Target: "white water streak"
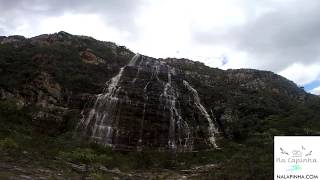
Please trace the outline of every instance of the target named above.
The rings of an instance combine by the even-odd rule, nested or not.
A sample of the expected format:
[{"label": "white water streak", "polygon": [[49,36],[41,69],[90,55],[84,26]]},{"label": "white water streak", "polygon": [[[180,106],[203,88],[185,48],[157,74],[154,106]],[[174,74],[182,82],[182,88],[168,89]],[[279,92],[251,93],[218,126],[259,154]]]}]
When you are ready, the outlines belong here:
[{"label": "white water streak", "polygon": [[[174,69],[168,66],[167,67],[168,71],[167,73],[167,77],[168,79],[166,84],[165,84],[163,92],[161,96],[164,99],[165,103],[165,108],[169,110],[170,114],[169,129],[169,137],[168,144],[169,148],[173,149],[177,149],[177,143],[176,134],[179,134],[178,135],[178,141],[180,146],[184,146],[186,149],[189,145],[190,130],[188,125],[183,119],[180,113],[181,109],[177,108],[177,102],[178,94],[173,86],[172,81],[172,75],[176,74]],[[182,136],[186,135],[187,136],[184,140],[184,145],[182,144],[183,142]],[[176,133],[176,124],[178,127],[178,132]],[[185,134],[182,133],[184,132]]]},{"label": "white water streak", "polygon": [[204,106],[201,104],[200,99],[198,95],[198,93],[188,82],[184,80],[183,83],[188,90],[192,93],[194,100],[194,104],[202,114],[207,120],[209,125],[208,129],[209,133],[209,140],[212,145],[216,148],[218,148],[217,144],[216,143],[215,134],[219,132],[218,131],[215,126],[212,120],[206,110]]},{"label": "white water streak", "polygon": [[111,146],[112,142],[113,134],[116,127],[113,127],[113,122],[116,121],[119,115],[118,112],[119,107],[118,106],[122,104],[119,100],[118,94],[121,88],[119,85],[122,76],[125,68],[128,66],[134,66],[137,60],[141,56],[137,53],[125,67],[121,67],[119,73],[112,78],[107,83],[103,93],[98,95],[93,107],[90,111],[87,119],[81,121],[87,130],[90,123],[93,122],[93,125],[91,134],[91,138],[98,141],[103,144]]}]

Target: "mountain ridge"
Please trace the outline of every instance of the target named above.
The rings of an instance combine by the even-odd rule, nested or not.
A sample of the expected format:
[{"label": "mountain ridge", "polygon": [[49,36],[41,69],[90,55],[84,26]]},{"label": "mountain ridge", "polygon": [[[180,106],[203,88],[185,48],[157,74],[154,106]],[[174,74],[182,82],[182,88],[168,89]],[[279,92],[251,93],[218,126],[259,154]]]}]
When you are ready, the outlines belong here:
[{"label": "mountain ridge", "polygon": [[[42,35],[31,38],[25,38],[18,36],[0,37],[0,141],[9,137],[25,149],[40,154],[33,146],[33,140],[38,138],[49,139],[54,144],[55,151],[51,152],[43,140],[39,140],[44,153],[51,158],[57,157],[62,147],[71,152],[80,147],[96,147],[96,143],[117,151],[145,153],[149,151],[175,153],[179,154],[188,160],[178,160],[182,163],[197,162],[213,163],[217,161],[223,168],[217,172],[235,172],[233,164],[239,164],[244,168],[242,175],[253,175],[252,167],[261,172],[260,176],[271,177],[272,171],[266,167],[272,167],[272,144],[274,135],[320,135],[319,110],[320,100],[317,96],[307,93],[293,82],[272,72],[249,69],[224,70],[209,67],[200,62],[195,62],[187,59],[155,58],[135,54],[124,46],[119,46],[114,43],[99,41],[89,37],[72,35],[64,32],[47,35]],[[209,152],[205,159],[188,159],[183,153],[195,153]],[[152,155],[145,161],[154,161]],[[248,166],[247,162],[251,162],[257,166]],[[172,164],[169,157],[165,163]],[[87,145],[78,145],[78,141]],[[101,153],[98,147],[95,153]],[[116,160],[107,160],[117,164]],[[233,159],[229,160],[229,154]]]},{"label": "mountain ridge", "polygon": [[[55,40],[64,40],[66,36],[68,38],[66,39],[73,37],[73,38],[77,37],[76,38],[90,39],[98,42],[112,44],[121,47],[125,47],[125,46],[109,41],[99,40],[94,38],[90,36],[80,35],[73,35],[67,32],[63,31],[58,31],[60,32],[49,34],[43,34],[35,36],[28,38],[21,35],[20,35],[0,36],[0,43],[4,44],[6,43],[10,43],[15,41],[28,40],[33,40],[31,39],[38,40],[47,40],[47,38],[54,37]],[[167,60],[173,59],[175,60],[179,60],[187,62],[200,64],[208,67],[217,69],[225,71],[236,70],[255,70],[264,72],[268,72],[275,73],[269,70],[266,70],[247,68],[225,69],[227,70],[220,69],[216,67],[211,67],[206,65],[202,62],[195,60],[184,58],[166,57],[168,58],[156,58],[154,59]],[[149,57],[151,56],[144,55],[144,56]],[[4,40],[4,43],[1,42]]]}]

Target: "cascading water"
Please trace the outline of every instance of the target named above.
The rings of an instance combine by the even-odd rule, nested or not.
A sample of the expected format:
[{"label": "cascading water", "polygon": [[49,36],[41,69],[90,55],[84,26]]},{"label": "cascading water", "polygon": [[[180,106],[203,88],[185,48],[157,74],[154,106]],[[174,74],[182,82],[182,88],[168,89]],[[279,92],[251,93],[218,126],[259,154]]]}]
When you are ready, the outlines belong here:
[{"label": "cascading water", "polygon": [[216,147],[215,137],[216,129],[212,120],[203,105],[201,103],[197,91],[185,81],[181,82],[182,73],[169,65],[164,61],[150,58],[136,54],[125,67],[120,68],[119,73],[110,79],[106,84],[102,94],[97,95],[93,108],[88,111],[87,116],[83,112],[83,117],[80,123],[87,135],[94,141],[98,143],[116,148],[129,148],[138,150],[142,150],[146,146],[155,146],[161,149],[166,148],[175,151],[189,151],[193,150],[195,143],[195,137],[197,130],[195,125],[189,126],[193,119],[188,116],[182,116],[184,110],[184,115],[189,114],[193,114],[183,109],[185,100],[183,96],[180,97],[180,90],[185,86],[192,93],[188,98],[193,98],[193,102],[197,110],[205,117],[209,124],[209,140],[212,145]]},{"label": "cascading water", "polygon": [[[168,145],[169,149],[175,150],[177,149],[176,140],[176,124],[182,118],[177,108],[176,109],[176,104],[177,96],[175,90],[172,86],[172,81],[170,76],[175,75],[174,69],[164,64],[163,62],[159,61],[151,61],[146,64],[151,65],[152,70],[150,79],[148,81],[144,87],[144,94],[146,94],[147,89],[151,82],[154,80],[163,87],[163,91],[160,95],[160,102],[159,106],[163,106],[163,110],[169,110],[169,120]],[[159,78],[160,69],[164,69],[167,73],[167,82],[165,82]],[[144,99],[148,100],[148,96],[144,95]],[[144,114],[145,112],[145,105],[144,107]]]},{"label": "cascading water", "polygon": [[119,100],[118,93],[121,88],[122,87],[118,86],[124,70],[128,66],[134,66],[136,62],[140,55],[136,54],[126,66],[122,67],[117,75],[113,77],[110,81],[106,83],[106,88],[104,89],[104,93],[98,95],[93,107],[90,111],[88,118],[82,120],[82,123],[84,123],[87,130],[89,123],[93,123],[93,126],[89,128],[91,128],[91,138],[98,143],[111,146],[112,144],[112,138],[114,131],[115,127],[113,127],[114,121],[117,120],[119,114],[118,107],[121,102]]},{"label": "cascading water", "polygon": [[181,117],[175,106],[176,102],[176,95],[171,85],[171,73],[174,71],[170,69],[168,72],[167,76],[168,80],[164,87],[163,94],[162,92],[161,96],[165,101],[165,108],[167,108],[169,110],[170,114],[169,129],[168,144],[169,148],[174,149],[178,148],[176,146],[175,132],[176,118],[181,118]]},{"label": "cascading water", "polygon": [[[142,56],[140,61],[138,65],[138,69],[136,74],[132,81],[130,82],[135,83],[139,75],[141,68],[141,66],[144,61],[144,57]],[[138,58],[135,58],[134,63],[131,63],[130,66],[134,66],[135,65]]]},{"label": "cascading water", "polygon": [[192,93],[194,101],[194,104],[201,113],[207,120],[209,125],[208,129],[209,133],[209,140],[213,147],[218,148],[217,144],[216,143],[215,134],[219,132],[218,131],[209,115],[203,105],[201,104],[200,99],[198,93],[187,81],[183,80],[183,83],[188,90]]},{"label": "cascading water", "polygon": [[141,54],[136,54],[130,61],[126,66],[135,66],[138,59],[139,59],[140,55]]},{"label": "cascading water", "polygon": [[[178,148],[177,145],[177,141],[176,136],[178,136],[179,149],[192,149],[192,143],[191,146],[189,140],[190,134],[190,130],[188,125],[183,119],[181,115],[181,109],[177,108],[177,102],[178,94],[173,86],[172,81],[172,76],[176,74],[175,69],[169,66],[167,66],[167,82],[165,83],[163,92],[160,96],[165,102],[165,109],[169,110],[170,116],[169,127],[168,144],[169,148],[174,150]],[[177,127],[178,128],[178,132],[176,132]]]}]

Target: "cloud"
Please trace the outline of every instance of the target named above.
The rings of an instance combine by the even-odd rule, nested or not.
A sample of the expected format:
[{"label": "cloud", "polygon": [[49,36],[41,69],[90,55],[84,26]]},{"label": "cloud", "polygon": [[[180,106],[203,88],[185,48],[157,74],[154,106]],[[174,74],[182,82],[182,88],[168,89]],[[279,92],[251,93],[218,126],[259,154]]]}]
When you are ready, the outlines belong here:
[{"label": "cloud", "polygon": [[140,5],[140,0],[133,1],[129,0],[116,0],[118,1],[106,0],[103,1],[99,0],[67,0],[69,1],[61,0],[27,0],[29,1],[21,0],[0,0],[0,21],[4,29],[10,30],[11,32],[15,30],[31,24],[36,24],[42,21],[47,18],[63,16],[65,14],[92,14],[99,15],[102,20],[107,24],[116,28],[120,31],[134,32],[136,28],[135,26],[134,19]]},{"label": "cloud", "polygon": [[320,39],[317,31],[320,27],[320,22],[317,16],[320,16],[315,12],[320,9],[314,9],[314,7],[309,7],[305,9],[301,9],[297,7],[297,12],[289,12],[285,9],[276,12],[270,13],[256,20],[240,30],[239,35],[240,39],[236,47],[250,53],[254,59],[265,61],[261,63],[262,67],[278,71],[283,69],[294,62],[297,62],[308,65],[308,64],[319,61]]},{"label": "cloud", "polygon": [[[320,79],[320,37],[317,30],[320,29],[320,1],[312,0],[308,1],[296,0],[283,0],[277,1],[273,0],[249,1],[245,0],[236,5],[240,9],[238,15],[238,21],[222,26],[213,26],[207,29],[200,26],[193,26],[192,31],[192,40],[196,45],[221,47],[229,50],[220,53],[225,53],[228,57],[228,63],[219,67],[224,69],[229,68],[252,68],[273,71],[289,79],[302,86]],[[223,18],[227,19],[233,19],[227,15]],[[208,21],[207,24],[216,23]]]},{"label": "cloud", "polygon": [[5,30],[4,29],[0,27],[0,36],[5,33]]},{"label": "cloud", "polygon": [[[227,0],[223,1],[201,0],[116,0],[28,0],[0,0],[0,31],[1,35],[21,34],[29,37],[45,33],[51,33],[62,30],[75,34],[89,35],[101,40],[114,41],[128,47],[134,51],[154,57],[170,57],[189,58],[197,61],[201,61],[210,66],[224,69],[233,68],[251,68],[274,71],[292,80],[300,85],[306,84],[319,79],[320,70],[319,66],[320,58],[320,37],[317,32],[320,27],[320,0],[261,0],[257,1],[247,0]],[[222,60],[221,57],[228,57]]]},{"label": "cloud", "polygon": [[[309,65],[320,60],[320,36],[317,34],[320,27],[320,22],[319,18],[320,12],[320,1],[315,1],[287,0],[277,4],[275,1],[268,1],[274,3],[268,3],[264,12],[253,16],[250,10],[244,10],[246,19],[244,23],[231,26],[221,30],[217,29],[211,29],[208,31],[202,31],[194,28],[194,40],[199,43],[206,43],[210,45],[219,44],[232,48],[236,51],[242,51],[247,53],[249,58],[254,59],[257,68],[270,70],[279,72],[294,63],[300,63],[305,65]],[[261,7],[261,4],[253,4],[246,7]]]},{"label": "cloud", "polygon": [[315,88],[310,91],[311,93],[316,95],[320,95],[320,86],[316,88]]},{"label": "cloud", "polygon": [[289,66],[285,69],[283,71],[279,72],[279,74],[287,78],[292,80],[296,83],[301,86],[308,84],[316,80],[320,80],[320,64],[317,64],[305,65],[301,63],[293,63],[293,64]]}]

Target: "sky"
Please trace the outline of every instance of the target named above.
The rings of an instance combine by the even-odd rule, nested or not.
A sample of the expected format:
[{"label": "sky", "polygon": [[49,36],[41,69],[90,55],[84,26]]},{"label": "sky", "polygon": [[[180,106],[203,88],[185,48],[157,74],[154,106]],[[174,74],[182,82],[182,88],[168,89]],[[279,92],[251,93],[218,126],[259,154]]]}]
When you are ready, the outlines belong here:
[{"label": "sky", "polygon": [[53,0],[0,0],[0,35],[8,35],[19,34],[27,37],[63,31],[73,34],[91,36],[99,40],[110,41],[126,46],[134,52],[158,58],[172,57],[189,59],[202,62],[209,66],[223,69],[238,68],[251,68],[272,71],[285,77],[304,87],[306,91],[316,94],[320,94],[320,0],[197,0]]}]

